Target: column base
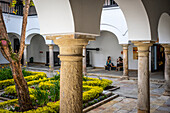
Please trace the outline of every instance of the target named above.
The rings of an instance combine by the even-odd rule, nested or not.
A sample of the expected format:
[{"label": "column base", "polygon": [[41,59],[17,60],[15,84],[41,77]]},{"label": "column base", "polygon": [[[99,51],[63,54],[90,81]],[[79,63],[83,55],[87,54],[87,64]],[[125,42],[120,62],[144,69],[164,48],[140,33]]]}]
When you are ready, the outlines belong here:
[{"label": "column base", "polygon": [[162,94],[165,96],[170,96],[170,91],[166,91]]},{"label": "column base", "polygon": [[121,80],[129,80],[129,76],[123,75],[121,78]]},{"label": "column base", "polygon": [[55,72],[54,71],[53,67],[52,69],[49,69],[50,74],[51,73]]},{"label": "column base", "polygon": [[138,113],[150,113],[150,111],[144,110],[139,110],[138,108]]}]

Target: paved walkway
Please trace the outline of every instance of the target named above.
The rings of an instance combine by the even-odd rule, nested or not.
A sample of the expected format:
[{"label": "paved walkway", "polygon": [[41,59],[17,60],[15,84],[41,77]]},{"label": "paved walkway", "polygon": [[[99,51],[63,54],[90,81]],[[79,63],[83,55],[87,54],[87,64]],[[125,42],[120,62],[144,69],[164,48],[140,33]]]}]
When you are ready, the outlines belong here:
[{"label": "paved walkway", "polygon": [[[109,79],[113,81],[113,85],[120,86],[120,89],[113,91],[113,93],[121,95],[118,98],[114,99],[107,103],[97,108],[92,110],[89,112],[87,113],[137,113],[137,82],[132,80],[121,80],[114,78],[112,78],[100,77],[103,78]],[[163,84],[161,84],[151,83],[150,87],[151,99],[150,98],[151,104],[151,113],[170,113],[170,97],[166,96],[163,96],[162,94],[164,91]],[[96,76],[91,76],[94,77]]]},{"label": "paved walkway", "polygon": [[[87,113],[137,113],[137,95],[138,91],[137,86],[137,81],[131,80],[121,80],[118,78],[113,78],[113,76],[122,76],[122,71],[120,72],[119,70],[118,72],[114,71],[107,71],[100,69],[92,69],[88,70],[88,73],[92,75],[106,75],[111,77],[100,77],[103,78],[109,79],[113,81],[113,85],[119,86],[121,88],[113,92],[113,93],[121,95],[118,98],[114,99],[107,103],[102,105],[97,108],[90,111]],[[151,105],[151,113],[170,113],[170,97],[162,95],[164,91],[164,85],[161,83],[152,83],[151,81],[150,87],[151,99],[150,97]],[[165,80],[164,79],[163,74],[162,72],[158,72],[156,73],[151,73],[151,79]],[[47,73],[47,76],[50,77],[56,73],[55,71],[52,73],[49,72],[44,70],[43,72]],[[137,77],[137,72],[133,71],[134,72],[130,72],[130,77]],[[40,68],[33,70],[35,71],[42,71]],[[92,77],[96,78],[96,76],[89,76]]]},{"label": "paved walkway", "polygon": [[[90,75],[98,75],[102,76],[103,74],[103,76],[114,77],[121,77],[123,75],[123,71],[116,71],[114,70],[110,71],[102,69],[89,69],[91,70],[87,70],[89,76]],[[154,72],[150,73],[151,80],[152,79],[164,80],[164,76],[163,71],[159,71],[161,72]],[[129,76],[132,78],[136,78],[138,74],[137,75],[137,71],[129,71]]]}]

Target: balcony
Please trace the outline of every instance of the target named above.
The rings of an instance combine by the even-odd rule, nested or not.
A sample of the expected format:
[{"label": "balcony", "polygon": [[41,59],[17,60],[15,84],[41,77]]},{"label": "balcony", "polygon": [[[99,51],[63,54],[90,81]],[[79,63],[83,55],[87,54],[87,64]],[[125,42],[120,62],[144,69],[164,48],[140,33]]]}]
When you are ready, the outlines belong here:
[{"label": "balcony", "polygon": [[105,0],[105,2],[103,6],[104,8],[109,7],[117,7],[119,5],[113,0]]},{"label": "balcony", "polygon": [[[23,16],[23,7],[24,7],[22,3],[18,4],[16,4],[16,6],[11,8],[9,7],[10,3],[11,2],[1,1],[0,2],[0,3],[2,7],[2,12],[4,13],[16,15],[21,16]],[[30,6],[29,12],[29,16],[32,16],[37,15],[36,10],[34,6]],[[17,10],[17,11],[15,14],[14,11]]]}]

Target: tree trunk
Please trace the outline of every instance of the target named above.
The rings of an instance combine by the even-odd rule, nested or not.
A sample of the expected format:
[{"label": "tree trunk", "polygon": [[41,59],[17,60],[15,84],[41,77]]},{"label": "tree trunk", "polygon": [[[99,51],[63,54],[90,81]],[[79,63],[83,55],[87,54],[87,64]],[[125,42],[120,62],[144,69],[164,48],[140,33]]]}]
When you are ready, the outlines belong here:
[{"label": "tree trunk", "polygon": [[16,89],[18,97],[18,101],[20,106],[20,111],[25,111],[29,110],[33,108],[31,100],[29,94],[29,92],[26,80],[24,78],[22,73],[21,62],[12,61],[11,66],[10,64],[12,71],[13,76],[15,83]]},{"label": "tree trunk", "polygon": [[[31,100],[29,94],[29,92],[26,80],[24,78],[23,73],[22,75],[21,60],[25,44],[25,37],[26,31],[27,19],[29,10],[30,0],[26,0],[25,3],[26,4],[24,8],[24,13],[22,27],[21,37],[20,48],[19,53],[14,53],[14,52],[10,43],[9,43],[6,45],[1,44],[0,46],[0,50],[2,54],[10,63],[10,65],[12,72],[15,83],[17,93],[18,97],[18,99],[20,107],[20,111],[25,111],[29,110],[33,108]],[[5,41],[10,42],[9,38],[8,37],[4,21],[2,13],[2,8],[0,4],[0,41],[3,40],[7,40]]]}]

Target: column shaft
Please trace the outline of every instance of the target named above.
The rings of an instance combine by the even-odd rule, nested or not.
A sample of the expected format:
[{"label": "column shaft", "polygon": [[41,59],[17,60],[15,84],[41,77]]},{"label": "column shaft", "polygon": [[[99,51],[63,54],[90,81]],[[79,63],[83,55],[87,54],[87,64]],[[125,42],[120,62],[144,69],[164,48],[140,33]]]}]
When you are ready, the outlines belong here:
[{"label": "column shaft", "polygon": [[164,71],[165,75],[165,90],[164,95],[169,96],[170,96],[170,45],[166,44],[168,45],[163,45],[165,53],[165,73]]},{"label": "column shaft", "polygon": [[150,84],[149,67],[149,48],[152,44],[151,43],[135,42],[134,42],[135,44],[138,48],[138,103],[137,105],[138,109],[138,113],[150,113]]},{"label": "column shaft", "polygon": [[24,52],[24,66],[27,66],[27,45],[25,45]]},{"label": "column shaft", "polygon": [[123,76],[128,77],[129,76],[128,63],[128,45],[123,45]]},{"label": "column shaft", "polygon": [[86,46],[84,46],[83,49],[83,75],[86,75],[87,74],[86,61]]},{"label": "column shaft", "polygon": [[49,45],[49,61],[50,71],[53,71],[54,69],[54,61],[53,50],[54,46],[53,45]]},{"label": "column shaft", "polygon": [[82,66],[83,54],[82,56],[83,50],[83,46],[87,45],[88,43],[88,41],[84,39],[76,39],[66,38],[62,38],[55,41],[54,41],[58,46],[59,44],[60,52],[60,56],[61,64],[60,89],[60,113],[82,113],[82,91],[83,93],[82,86],[82,79],[83,81],[82,74]]}]

